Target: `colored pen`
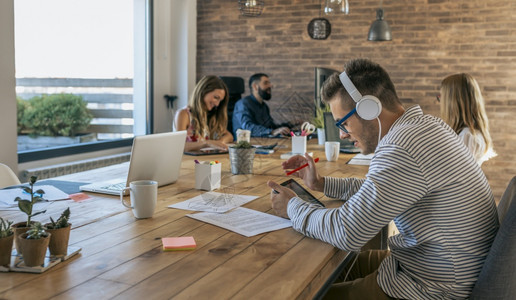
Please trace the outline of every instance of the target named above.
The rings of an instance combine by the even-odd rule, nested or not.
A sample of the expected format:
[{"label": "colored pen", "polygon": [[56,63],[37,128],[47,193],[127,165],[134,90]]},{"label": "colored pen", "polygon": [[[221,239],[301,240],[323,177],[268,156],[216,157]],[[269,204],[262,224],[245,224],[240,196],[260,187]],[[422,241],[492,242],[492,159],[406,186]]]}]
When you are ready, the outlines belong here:
[{"label": "colored pen", "polygon": [[290,133],[293,138],[295,135],[293,131],[290,132]]},{"label": "colored pen", "polygon": [[201,163],[196,159],[193,161],[197,164]]},{"label": "colored pen", "polygon": [[[293,170],[286,173],[287,177],[288,176],[308,166],[308,163],[305,164]],[[315,158],[314,161],[314,162],[318,162],[319,160],[319,158]]]}]

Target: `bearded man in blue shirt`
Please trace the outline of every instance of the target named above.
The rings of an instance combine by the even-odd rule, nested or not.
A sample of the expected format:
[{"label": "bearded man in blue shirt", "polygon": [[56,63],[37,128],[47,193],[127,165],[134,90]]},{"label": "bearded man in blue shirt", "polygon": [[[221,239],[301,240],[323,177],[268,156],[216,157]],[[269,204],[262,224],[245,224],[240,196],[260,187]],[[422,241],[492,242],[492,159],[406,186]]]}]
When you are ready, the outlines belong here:
[{"label": "bearded man in blue shirt", "polygon": [[286,136],[290,134],[289,123],[280,124],[276,124],[270,114],[269,106],[264,102],[271,99],[271,93],[272,85],[267,74],[262,73],[258,73],[251,76],[249,80],[249,87],[251,94],[237,101],[234,107],[232,120],[233,128],[233,136],[236,137],[236,130],[241,129],[250,130],[253,137],[276,136],[282,135]]}]

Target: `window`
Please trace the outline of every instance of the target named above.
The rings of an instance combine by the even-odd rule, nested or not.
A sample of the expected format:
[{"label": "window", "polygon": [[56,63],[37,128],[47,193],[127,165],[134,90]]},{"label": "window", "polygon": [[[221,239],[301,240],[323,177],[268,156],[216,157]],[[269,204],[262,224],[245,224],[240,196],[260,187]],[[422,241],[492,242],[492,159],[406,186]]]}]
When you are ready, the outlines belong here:
[{"label": "window", "polygon": [[[107,147],[130,145],[133,135],[151,132],[148,109],[150,100],[149,77],[148,51],[150,36],[149,0],[45,0],[19,0],[15,3],[15,38],[16,90],[18,101],[18,144],[19,160],[26,161],[49,157],[64,151],[70,154],[97,150]],[[49,135],[59,137],[45,138]],[[68,138],[61,135],[73,135]]]}]

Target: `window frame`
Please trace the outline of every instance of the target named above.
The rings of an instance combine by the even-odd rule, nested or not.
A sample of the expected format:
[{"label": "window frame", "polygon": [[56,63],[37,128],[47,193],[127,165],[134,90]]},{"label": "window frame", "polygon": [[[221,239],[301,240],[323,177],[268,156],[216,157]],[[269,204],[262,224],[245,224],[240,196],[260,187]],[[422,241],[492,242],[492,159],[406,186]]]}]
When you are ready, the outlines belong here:
[{"label": "window frame", "polygon": [[[23,163],[41,160],[73,155],[105,150],[120,148],[131,146],[134,138],[125,138],[123,139],[117,139],[62,146],[45,148],[32,150],[17,151],[18,160],[18,164]],[[145,124],[146,122],[146,135],[153,132],[154,117],[153,84],[153,75],[154,71],[153,60],[154,39],[153,34],[153,24],[154,20],[153,9],[153,0],[145,0],[145,33],[147,37],[146,42],[145,60],[146,62],[146,81],[145,83],[146,105],[147,110]]]}]

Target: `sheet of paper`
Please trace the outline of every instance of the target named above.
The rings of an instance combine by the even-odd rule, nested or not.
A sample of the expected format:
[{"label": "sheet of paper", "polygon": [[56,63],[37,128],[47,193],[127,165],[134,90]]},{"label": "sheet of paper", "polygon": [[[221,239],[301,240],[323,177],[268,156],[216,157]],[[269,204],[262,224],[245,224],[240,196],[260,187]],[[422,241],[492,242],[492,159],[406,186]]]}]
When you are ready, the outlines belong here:
[{"label": "sheet of paper", "polygon": [[257,196],[242,195],[227,193],[207,192],[182,202],[167,206],[170,208],[175,208],[187,210],[210,212],[219,213],[223,213],[247,203],[259,197]]},{"label": "sheet of paper", "polygon": [[[30,194],[25,193],[22,188],[14,188],[10,189],[4,189],[0,190],[0,209],[18,208],[18,202],[14,201],[15,197],[19,197],[23,199],[30,200]],[[41,189],[46,193],[42,195],[44,200],[51,201],[69,199],[69,195],[55,187],[50,185],[41,185],[39,186],[35,186],[34,189],[35,191]]]},{"label": "sheet of paper", "polygon": [[348,162],[348,164],[357,165],[370,165],[371,160],[374,154],[369,154],[367,155],[361,154],[360,153],[356,155]]},{"label": "sheet of paper", "polygon": [[189,214],[186,216],[212,224],[240,234],[249,237],[263,233],[290,227],[292,226],[291,221],[280,217],[246,208],[239,207],[224,214],[203,212],[194,214]]}]

